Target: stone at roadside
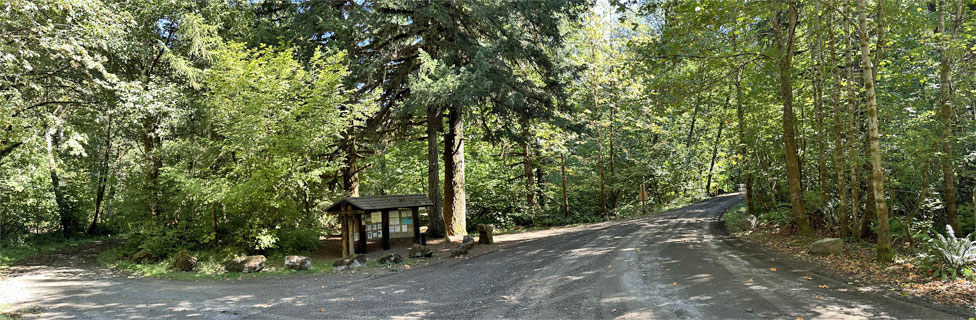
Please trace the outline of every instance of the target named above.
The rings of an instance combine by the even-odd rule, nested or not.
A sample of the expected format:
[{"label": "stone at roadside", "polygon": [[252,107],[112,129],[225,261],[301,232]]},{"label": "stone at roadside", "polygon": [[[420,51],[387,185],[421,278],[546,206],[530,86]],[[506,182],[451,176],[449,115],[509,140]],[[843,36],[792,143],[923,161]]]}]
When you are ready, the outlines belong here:
[{"label": "stone at roadside", "polygon": [[292,270],[309,270],[311,267],[311,261],[308,257],[302,256],[286,256],[285,259],[285,268]]},{"label": "stone at roadside", "polygon": [[493,244],[493,239],[494,225],[488,224],[479,224],[477,227],[479,234],[478,244]]},{"label": "stone at roadside", "polygon": [[838,238],[826,238],[817,241],[810,245],[809,253],[814,254],[831,255],[829,254],[837,255],[841,255],[844,251],[844,244],[842,240]]},{"label": "stone at roadside", "polygon": [[743,214],[737,223],[731,227],[736,231],[745,231],[752,230],[755,225],[757,220],[756,217],[750,214]]},{"label": "stone at roadside", "polygon": [[404,260],[402,256],[396,253],[387,253],[379,258],[378,261],[379,264],[398,264],[403,262]]},{"label": "stone at roadside", "polygon": [[455,248],[451,249],[451,253],[452,257],[458,257],[456,256],[466,255],[470,249],[474,246],[474,240],[469,235],[465,235],[463,240],[461,244]]},{"label": "stone at roadside", "polygon": [[408,257],[413,258],[431,258],[433,255],[433,250],[425,246],[414,244],[410,249],[408,253]]},{"label": "stone at roadside", "polygon": [[264,268],[267,258],[262,255],[254,255],[256,256],[237,257],[223,263],[223,265],[226,271],[231,272],[251,273],[260,272]]},{"label": "stone at roadside", "polygon": [[361,255],[353,255],[349,257],[336,260],[333,264],[335,271],[339,271],[351,268],[356,268],[361,267],[366,265],[367,261],[366,257]]},{"label": "stone at roadside", "polygon": [[131,262],[138,264],[143,264],[155,261],[155,257],[151,254],[144,250],[141,250],[132,255],[130,259]]},{"label": "stone at roadside", "polygon": [[197,264],[198,259],[190,254],[185,250],[180,251],[175,260],[173,266],[176,270],[185,272],[189,272],[194,270]]}]

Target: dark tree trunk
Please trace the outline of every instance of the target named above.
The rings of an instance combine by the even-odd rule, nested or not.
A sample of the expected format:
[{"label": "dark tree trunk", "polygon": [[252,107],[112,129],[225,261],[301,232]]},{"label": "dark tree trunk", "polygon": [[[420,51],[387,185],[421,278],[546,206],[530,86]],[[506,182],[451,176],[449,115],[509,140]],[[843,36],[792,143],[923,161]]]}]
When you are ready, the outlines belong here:
[{"label": "dark tree trunk", "polygon": [[344,160],[346,165],[342,168],[343,182],[343,189],[346,196],[351,197],[359,197],[359,191],[360,187],[359,174],[360,169],[358,161],[359,157],[357,153],[356,143],[354,139],[347,140],[346,153]]},{"label": "dark tree trunk", "polygon": [[449,127],[445,134],[445,148],[444,155],[445,181],[444,218],[447,225],[447,235],[466,235],[466,203],[464,167],[463,117],[461,107],[454,105],[450,105],[447,110]]},{"label": "dark tree trunk", "polygon": [[788,176],[790,199],[794,220],[801,235],[812,235],[812,230],[810,221],[805,211],[803,199],[803,194],[800,167],[800,160],[798,155],[795,135],[796,129],[796,121],[793,109],[793,88],[791,71],[795,37],[795,30],[798,18],[797,5],[794,1],[788,1],[787,12],[788,20],[785,26],[785,33],[777,17],[779,13],[776,7],[771,5],[773,31],[778,42],[780,91],[783,108],[783,137],[785,158]]},{"label": "dark tree trunk", "polygon": [[843,141],[845,138],[841,130],[843,126],[841,119],[843,112],[841,108],[840,96],[841,88],[839,64],[836,49],[836,36],[834,32],[833,23],[834,16],[833,11],[829,11],[827,18],[828,40],[828,48],[830,55],[832,82],[832,88],[831,95],[833,110],[833,126],[834,162],[839,202],[838,214],[840,226],[840,237],[845,238],[850,236],[848,198],[847,181],[845,173],[846,166],[844,157],[845,149]]},{"label": "dark tree trunk", "polygon": [[725,124],[725,120],[721,118],[720,123],[714,143],[708,172],[707,176],[706,189],[706,195],[713,195],[711,190],[711,186],[713,175],[715,162],[717,158],[718,149],[720,144],[723,131]]},{"label": "dark tree trunk", "polygon": [[99,175],[97,179],[97,183],[93,218],[87,230],[87,234],[94,234],[98,232],[97,227],[106,190],[106,187],[109,179],[111,146],[112,144],[112,124],[111,119],[108,119],[105,141],[104,152],[104,156],[100,165],[99,171]]},{"label": "dark tree trunk", "polygon": [[568,201],[566,169],[565,158],[565,154],[560,154],[561,177],[562,191],[562,198],[564,218],[569,218],[569,205]]},{"label": "dark tree trunk", "polygon": [[439,174],[439,162],[438,137],[443,125],[442,120],[442,111],[440,107],[428,106],[427,111],[427,126],[428,186],[428,195],[433,205],[428,213],[429,218],[427,232],[426,230],[427,237],[434,238],[443,238],[446,234],[446,227],[443,215],[443,204],[441,194],[441,184]]},{"label": "dark tree trunk", "polygon": [[[55,196],[55,200],[59,217],[61,231],[65,234],[71,234],[75,232],[74,223],[74,219],[71,205],[68,201],[61,185],[59,162],[59,149],[62,141],[63,129],[58,123],[45,131],[45,139],[48,157],[48,166],[51,184]],[[59,119],[63,114],[63,108],[59,107],[55,113]]]}]

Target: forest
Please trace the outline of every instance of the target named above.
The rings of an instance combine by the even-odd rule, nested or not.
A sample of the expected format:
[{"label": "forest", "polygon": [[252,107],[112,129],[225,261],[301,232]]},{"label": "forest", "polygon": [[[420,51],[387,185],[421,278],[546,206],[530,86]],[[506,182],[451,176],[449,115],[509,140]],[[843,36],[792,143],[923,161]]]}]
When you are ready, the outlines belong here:
[{"label": "forest", "polygon": [[[879,261],[890,262],[899,251],[939,237],[973,235],[976,227],[976,5],[973,0],[769,0],[603,0],[495,1],[379,0],[211,1],[193,0],[0,0],[0,248],[23,246],[43,240],[123,234],[127,250],[164,258],[183,250],[221,250],[230,254],[313,251],[320,236],[337,234],[338,222],[324,210],[341,197],[394,194],[427,194],[435,204],[427,217],[427,237],[466,234],[481,222],[515,230],[639,217],[719,194],[744,190],[747,214],[801,236],[832,236],[873,244]],[[976,252],[958,265],[972,273]]]}]

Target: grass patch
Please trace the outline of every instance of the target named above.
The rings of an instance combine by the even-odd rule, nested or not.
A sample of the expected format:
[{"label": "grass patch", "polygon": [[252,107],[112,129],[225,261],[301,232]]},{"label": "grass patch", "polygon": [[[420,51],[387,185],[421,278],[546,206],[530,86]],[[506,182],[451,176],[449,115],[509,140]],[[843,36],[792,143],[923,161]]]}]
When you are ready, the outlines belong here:
[{"label": "grass patch", "polygon": [[739,232],[745,230],[741,230],[741,222],[743,217],[746,213],[746,203],[741,202],[729,208],[722,216],[722,218],[725,222],[726,228],[731,232]]},{"label": "grass patch", "polygon": [[255,278],[279,275],[327,273],[333,272],[333,261],[313,261],[310,270],[296,271],[285,269],[283,261],[273,261],[269,259],[262,271],[257,273],[225,272],[221,263],[229,258],[219,254],[210,252],[201,252],[193,253],[198,259],[196,271],[190,272],[181,272],[172,268],[175,257],[168,258],[158,262],[153,263],[137,264],[120,257],[118,252],[114,250],[109,250],[99,255],[99,262],[112,269],[140,276],[160,279],[175,280],[213,280]]},{"label": "grass patch", "polygon": [[67,238],[58,234],[46,234],[33,237],[19,244],[0,244],[0,271],[19,261],[36,255],[74,245],[92,242],[107,238],[103,236],[91,237]]}]

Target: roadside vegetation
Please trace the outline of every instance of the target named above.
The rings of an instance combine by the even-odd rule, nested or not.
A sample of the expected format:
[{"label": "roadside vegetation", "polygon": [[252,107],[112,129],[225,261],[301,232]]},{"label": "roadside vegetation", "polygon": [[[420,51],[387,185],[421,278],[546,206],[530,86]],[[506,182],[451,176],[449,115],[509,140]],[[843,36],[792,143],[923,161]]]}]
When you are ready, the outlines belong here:
[{"label": "roadside vegetation", "polygon": [[976,89],[976,5],[972,0],[890,1],[867,0],[677,1],[670,0],[434,1],[299,1],[9,0],[0,6],[0,33],[12,40],[0,44],[0,234],[6,262],[46,248],[41,234],[124,236],[127,241],[103,259],[148,274],[184,250],[200,256],[208,273],[219,259],[248,255],[284,256],[312,252],[319,237],[338,233],[338,222],[325,208],[345,196],[425,193],[435,205],[425,212],[427,237],[433,239],[473,232],[477,224],[494,224],[498,230],[523,230],[634,217],[710,196],[744,188],[746,205],[736,213],[768,233],[801,239],[840,238],[850,247],[870,247],[874,256],[854,255],[864,267],[886,269],[907,262],[933,278],[972,284],[976,206]]},{"label": "roadside vegetation", "polygon": [[14,241],[0,241],[0,271],[17,262],[43,253],[60,249],[66,247],[96,241],[106,239],[106,237],[98,236],[65,237],[60,233],[54,233],[50,234],[41,234],[35,235]]}]

